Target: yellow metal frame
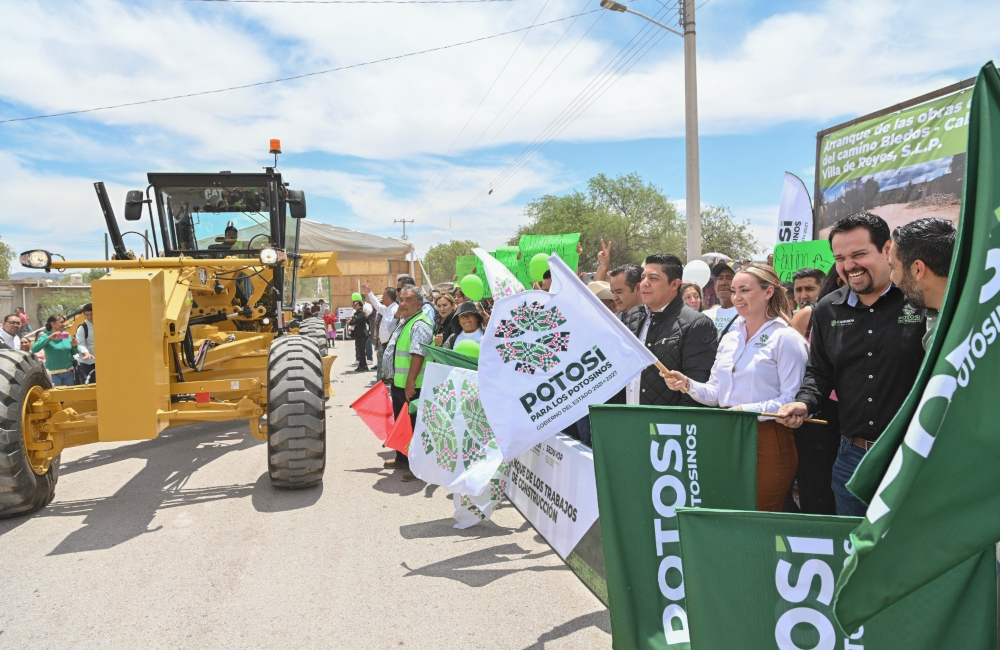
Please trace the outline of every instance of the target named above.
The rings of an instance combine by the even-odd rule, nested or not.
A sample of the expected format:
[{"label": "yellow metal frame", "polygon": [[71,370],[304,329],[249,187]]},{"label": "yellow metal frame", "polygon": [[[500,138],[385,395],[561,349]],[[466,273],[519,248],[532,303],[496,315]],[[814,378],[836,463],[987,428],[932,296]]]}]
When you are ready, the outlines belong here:
[{"label": "yellow metal frame", "polygon": [[[162,430],[194,423],[247,420],[254,438],[267,439],[266,427],[259,419],[267,413],[267,360],[275,324],[262,324],[265,309],[256,306],[248,316],[233,303],[236,292],[235,271],[245,271],[254,288],[248,304],[257,304],[274,275],[254,259],[199,259],[179,257],[126,260],[53,261],[51,269],[110,268],[109,274],[92,282],[96,345],[101,355],[100,383],[83,386],[31,389],[22,414],[24,437],[29,463],[36,474],[45,474],[54,458],[67,448],[95,442],[151,439]],[[308,274],[339,275],[335,254],[309,254],[304,267]],[[178,350],[190,333],[196,350],[206,347],[198,369],[177,366]],[[331,395],[329,376],[335,355],[322,358],[327,398]],[[219,317],[218,323],[190,325],[191,318]],[[236,325],[239,321],[256,323],[257,331],[245,331]],[[109,412],[99,419],[98,406]]]}]

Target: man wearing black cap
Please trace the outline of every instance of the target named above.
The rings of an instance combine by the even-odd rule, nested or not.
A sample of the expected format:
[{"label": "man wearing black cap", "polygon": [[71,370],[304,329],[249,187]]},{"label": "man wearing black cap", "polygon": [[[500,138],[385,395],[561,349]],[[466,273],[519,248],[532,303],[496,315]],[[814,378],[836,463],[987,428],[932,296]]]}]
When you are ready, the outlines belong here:
[{"label": "man wearing black cap", "polygon": [[720,338],[737,316],[736,310],[732,300],[732,282],[736,273],[724,262],[720,262],[713,267],[712,272],[715,279],[715,292],[721,304],[703,312],[713,320]]}]

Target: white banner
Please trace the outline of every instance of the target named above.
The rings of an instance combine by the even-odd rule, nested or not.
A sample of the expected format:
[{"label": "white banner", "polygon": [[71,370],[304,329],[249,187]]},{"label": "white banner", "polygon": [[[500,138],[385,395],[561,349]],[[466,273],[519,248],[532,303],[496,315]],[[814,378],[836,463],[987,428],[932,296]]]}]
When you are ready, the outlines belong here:
[{"label": "white banner", "polygon": [[506,488],[507,496],[563,559],[569,555],[598,518],[598,507],[593,454],[589,448],[563,434],[559,434],[548,439],[525,452],[509,463],[509,475]]},{"label": "white banner", "polygon": [[496,300],[525,290],[523,284],[499,261],[481,248],[473,248],[472,251],[476,256],[482,266],[488,282],[491,295]]},{"label": "white banner", "polygon": [[431,362],[426,365],[423,385],[418,404],[418,417],[409,451],[409,469],[423,481],[438,485],[464,495],[478,496],[488,488],[502,461],[501,453],[480,401],[478,372]]},{"label": "white banner", "polygon": [[656,359],[638,340],[596,297],[557,255],[548,258],[553,281],[549,292],[527,290],[496,301],[488,327],[482,339],[479,363],[482,404],[494,431],[504,459],[509,460],[587,415],[589,404],[603,404]]},{"label": "white banner", "polygon": [[777,243],[803,242],[812,240],[813,220],[813,210],[808,191],[800,178],[786,171],[779,210],[777,234]]}]

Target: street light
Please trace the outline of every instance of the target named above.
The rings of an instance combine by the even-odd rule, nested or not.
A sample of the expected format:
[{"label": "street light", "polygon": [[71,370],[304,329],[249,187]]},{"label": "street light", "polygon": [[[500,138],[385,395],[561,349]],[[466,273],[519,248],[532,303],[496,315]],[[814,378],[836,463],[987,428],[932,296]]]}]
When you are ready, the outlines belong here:
[{"label": "street light", "polygon": [[694,0],[679,0],[683,19],[684,32],[682,33],[668,26],[613,0],[601,0],[600,6],[611,11],[634,14],[684,39],[685,79],[685,129],[686,151],[686,214],[687,236],[687,261],[700,259],[701,253],[700,182],[698,132],[695,23],[695,13]]}]

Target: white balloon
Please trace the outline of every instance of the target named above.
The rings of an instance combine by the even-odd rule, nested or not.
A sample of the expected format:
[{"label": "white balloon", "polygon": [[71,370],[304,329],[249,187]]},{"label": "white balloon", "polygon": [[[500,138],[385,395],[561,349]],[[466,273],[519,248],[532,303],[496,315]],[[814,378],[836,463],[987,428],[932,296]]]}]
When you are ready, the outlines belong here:
[{"label": "white balloon", "polygon": [[691,260],[684,268],[682,278],[685,283],[691,283],[703,288],[707,285],[711,277],[711,270],[707,263],[701,260]]}]

